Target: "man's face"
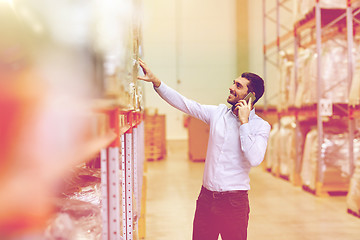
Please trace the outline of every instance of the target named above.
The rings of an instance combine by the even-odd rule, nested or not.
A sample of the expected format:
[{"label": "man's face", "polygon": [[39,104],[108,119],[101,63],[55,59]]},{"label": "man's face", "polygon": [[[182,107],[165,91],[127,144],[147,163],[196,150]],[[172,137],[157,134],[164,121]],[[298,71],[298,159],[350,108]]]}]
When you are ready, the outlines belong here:
[{"label": "man's face", "polygon": [[232,86],[228,89],[230,90],[230,94],[227,99],[227,102],[231,104],[232,105],[234,105],[246,96],[248,92],[248,88],[247,86],[249,82],[249,80],[245,78],[240,77],[234,80]]}]

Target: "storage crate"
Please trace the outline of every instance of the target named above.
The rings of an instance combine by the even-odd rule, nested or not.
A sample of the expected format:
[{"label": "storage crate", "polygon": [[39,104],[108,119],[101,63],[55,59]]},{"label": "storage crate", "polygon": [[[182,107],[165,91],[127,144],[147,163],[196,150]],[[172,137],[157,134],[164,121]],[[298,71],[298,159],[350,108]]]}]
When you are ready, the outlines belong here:
[{"label": "storage crate", "polygon": [[145,114],[145,121],[144,119],[145,125],[145,158],[149,161],[154,161],[163,159],[166,155],[166,120],[165,115],[161,115],[156,113],[152,115]]}]

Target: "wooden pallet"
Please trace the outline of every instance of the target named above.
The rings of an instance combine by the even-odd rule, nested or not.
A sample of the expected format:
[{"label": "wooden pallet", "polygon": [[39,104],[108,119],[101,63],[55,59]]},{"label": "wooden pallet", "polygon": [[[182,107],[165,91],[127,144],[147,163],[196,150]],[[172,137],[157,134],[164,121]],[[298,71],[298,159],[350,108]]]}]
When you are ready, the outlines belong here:
[{"label": "wooden pallet", "polygon": [[289,181],[289,176],[287,175],[279,174],[279,176],[280,178],[285,180],[288,181]]},{"label": "wooden pallet", "polygon": [[314,195],[316,195],[316,190],[312,189],[308,186],[306,185],[302,185],[302,189],[305,191]]},{"label": "wooden pallet", "polygon": [[312,189],[308,186],[304,185],[302,185],[302,189],[305,191],[317,196],[323,197],[336,196],[346,196],[348,192],[348,188],[349,188],[348,184],[331,184],[327,185],[322,183],[317,183],[316,185],[316,189]]},{"label": "wooden pallet", "polygon": [[352,215],[358,218],[360,218],[360,210],[356,211],[350,210],[352,209],[347,209],[347,212]]},{"label": "wooden pallet", "polygon": [[159,161],[165,158],[162,157],[164,156],[149,156],[149,158],[148,156],[146,160],[149,162],[152,162]]},{"label": "wooden pallet", "polygon": [[271,170],[272,175],[276,177],[280,177],[280,171],[279,166],[274,169],[273,167]]},{"label": "wooden pallet", "polygon": [[157,115],[146,115],[145,118],[145,158],[149,161],[156,161],[164,159],[166,155],[166,135],[165,126],[166,122],[165,119],[165,115],[161,115],[155,114]]}]

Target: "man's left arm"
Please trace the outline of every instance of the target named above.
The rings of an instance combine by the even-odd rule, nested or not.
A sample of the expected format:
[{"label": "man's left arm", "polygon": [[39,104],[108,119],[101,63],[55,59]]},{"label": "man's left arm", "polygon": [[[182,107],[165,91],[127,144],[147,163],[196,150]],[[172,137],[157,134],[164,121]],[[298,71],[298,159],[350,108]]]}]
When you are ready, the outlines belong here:
[{"label": "man's left arm", "polygon": [[256,126],[252,126],[248,123],[242,124],[240,127],[240,135],[241,149],[245,155],[246,158],[249,162],[251,166],[258,166],[263,161],[265,154],[267,146],[268,139],[271,127],[266,121],[260,120],[254,120],[257,121]]}]

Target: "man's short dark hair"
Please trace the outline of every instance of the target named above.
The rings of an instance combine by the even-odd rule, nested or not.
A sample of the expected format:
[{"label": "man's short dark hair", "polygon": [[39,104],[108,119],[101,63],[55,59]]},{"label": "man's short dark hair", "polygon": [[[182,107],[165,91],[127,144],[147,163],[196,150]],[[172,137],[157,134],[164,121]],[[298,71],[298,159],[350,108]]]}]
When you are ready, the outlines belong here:
[{"label": "man's short dark hair", "polygon": [[246,79],[249,80],[248,88],[248,92],[255,92],[255,96],[256,98],[254,102],[252,103],[254,104],[263,96],[264,90],[264,81],[261,77],[256,74],[249,72],[245,72],[243,73],[242,73],[241,77]]}]

